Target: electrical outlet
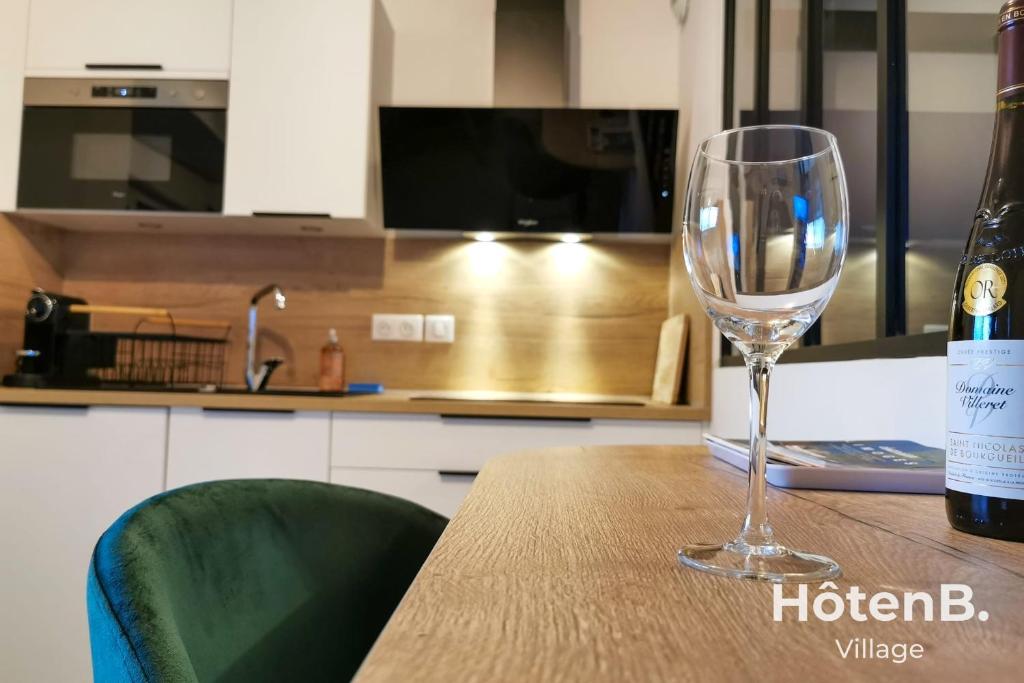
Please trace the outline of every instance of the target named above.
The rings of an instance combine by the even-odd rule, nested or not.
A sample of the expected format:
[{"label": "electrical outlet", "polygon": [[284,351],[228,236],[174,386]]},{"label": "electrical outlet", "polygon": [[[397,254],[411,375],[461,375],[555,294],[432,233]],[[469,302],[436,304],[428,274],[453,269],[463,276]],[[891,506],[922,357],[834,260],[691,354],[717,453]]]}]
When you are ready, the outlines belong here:
[{"label": "electrical outlet", "polygon": [[453,343],[455,338],[455,316],[448,314],[442,315],[427,315],[425,319],[424,341],[428,342],[443,343]]},{"label": "electrical outlet", "polygon": [[423,314],[373,314],[372,319],[372,339],[378,341],[398,341],[419,342],[423,340],[424,322]]}]

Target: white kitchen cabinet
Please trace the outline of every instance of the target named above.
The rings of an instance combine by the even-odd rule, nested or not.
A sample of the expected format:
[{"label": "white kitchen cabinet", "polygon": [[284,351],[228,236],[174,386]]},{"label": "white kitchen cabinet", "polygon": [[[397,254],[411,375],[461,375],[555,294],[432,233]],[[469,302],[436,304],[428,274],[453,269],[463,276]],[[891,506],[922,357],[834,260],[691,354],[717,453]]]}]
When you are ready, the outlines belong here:
[{"label": "white kitchen cabinet", "polygon": [[167,489],[203,481],[245,478],[278,478],[328,481],[330,428],[328,412],[281,412],[218,410],[194,408],[171,408],[167,447]]},{"label": "white kitchen cabinet", "polygon": [[92,680],[85,595],[87,570],[93,547],[103,531],[123,512],[163,488],[167,408],[64,408],[3,406],[0,410],[0,580],[4,592],[0,614],[0,677],[7,681],[81,681]]},{"label": "white kitchen cabinet", "polygon": [[473,473],[406,469],[401,470],[377,468],[332,468],[330,483],[356,487],[396,496],[423,506],[447,517],[453,516],[472,486],[474,479]]},{"label": "white kitchen cabinet", "polygon": [[23,81],[26,35],[29,5],[29,0],[5,0],[0,11],[0,211],[13,211],[16,206],[22,112],[23,106]]},{"label": "white kitchen cabinet", "polygon": [[[230,60],[232,0],[65,0],[31,0],[26,58],[26,76],[76,76],[94,72],[98,77],[114,74],[119,76],[133,72],[160,77],[196,78],[228,78]],[[118,68],[123,66],[160,67],[159,71]]]},{"label": "white kitchen cabinet", "polygon": [[276,0],[248,0],[236,3],[233,22],[232,61],[224,203],[226,215],[293,214],[337,218],[362,218],[366,215],[370,133],[373,0],[306,0],[301,6]]},{"label": "white kitchen cabinet", "polygon": [[701,442],[701,424],[696,422],[609,420],[556,420],[347,413],[336,413],[332,415],[331,481],[390,494],[411,500],[447,516],[454,514],[472,485],[472,477],[491,457],[523,450],[562,446],[597,445],[695,445]]},{"label": "white kitchen cabinet", "polygon": [[434,415],[335,413],[333,419],[332,466],[478,471],[488,459],[500,454],[547,447],[585,445],[697,445],[701,439],[701,422],[609,420],[517,419],[477,417],[450,417]]}]

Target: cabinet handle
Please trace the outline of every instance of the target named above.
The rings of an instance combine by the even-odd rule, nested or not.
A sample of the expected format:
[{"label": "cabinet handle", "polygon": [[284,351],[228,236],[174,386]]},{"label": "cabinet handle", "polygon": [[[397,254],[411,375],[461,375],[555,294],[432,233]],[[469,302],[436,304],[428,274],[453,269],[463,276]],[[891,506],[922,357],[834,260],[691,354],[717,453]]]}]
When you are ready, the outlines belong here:
[{"label": "cabinet handle", "polygon": [[0,402],[0,406],[5,407],[27,409],[54,409],[68,411],[77,411],[84,412],[88,411],[91,406],[89,404],[35,403],[11,401]]},{"label": "cabinet handle", "polygon": [[203,407],[202,410],[205,413],[260,413],[272,414],[292,415],[297,412],[292,409],[256,408],[234,407],[229,408],[225,407]]},{"label": "cabinet handle", "polygon": [[438,474],[442,479],[447,478],[466,478],[473,479],[480,473],[477,471],[453,470],[439,470]]},{"label": "cabinet handle", "polygon": [[158,71],[163,70],[162,64],[147,64],[143,63],[139,64],[125,63],[86,63],[84,67],[88,70],[131,70]]},{"label": "cabinet handle", "polygon": [[279,212],[257,211],[253,211],[251,216],[258,217],[285,218],[314,219],[327,219],[331,218],[331,213],[311,212]]},{"label": "cabinet handle", "polygon": [[513,421],[539,421],[590,423],[592,418],[582,417],[540,416],[485,415],[449,413],[443,413],[439,415],[442,420],[471,422],[472,421],[492,421],[496,420]]}]

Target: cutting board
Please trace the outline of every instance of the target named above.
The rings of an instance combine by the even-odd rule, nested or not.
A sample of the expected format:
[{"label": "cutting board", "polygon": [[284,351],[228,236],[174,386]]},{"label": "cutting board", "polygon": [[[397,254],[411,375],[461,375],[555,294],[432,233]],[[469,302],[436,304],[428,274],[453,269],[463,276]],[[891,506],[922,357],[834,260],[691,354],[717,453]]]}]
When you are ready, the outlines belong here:
[{"label": "cutting board", "polygon": [[660,334],[652,391],[652,401],[665,404],[675,404],[679,401],[682,379],[685,363],[688,326],[686,314],[680,314],[667,319],[662,324]]}]

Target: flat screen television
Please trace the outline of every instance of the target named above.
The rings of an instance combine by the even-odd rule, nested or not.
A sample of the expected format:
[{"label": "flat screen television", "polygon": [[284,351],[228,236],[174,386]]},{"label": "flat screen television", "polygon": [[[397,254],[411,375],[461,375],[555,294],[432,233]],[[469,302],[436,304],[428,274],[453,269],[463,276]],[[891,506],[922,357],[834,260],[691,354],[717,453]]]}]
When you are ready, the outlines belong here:
[{"label": "flat screen television", "polygon": [[674,197],[677,110],[461,108],[381,107],[379,111],[384,227],[402,229],[551,233],[669,233],[671,228]]}]

